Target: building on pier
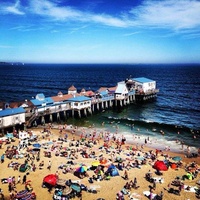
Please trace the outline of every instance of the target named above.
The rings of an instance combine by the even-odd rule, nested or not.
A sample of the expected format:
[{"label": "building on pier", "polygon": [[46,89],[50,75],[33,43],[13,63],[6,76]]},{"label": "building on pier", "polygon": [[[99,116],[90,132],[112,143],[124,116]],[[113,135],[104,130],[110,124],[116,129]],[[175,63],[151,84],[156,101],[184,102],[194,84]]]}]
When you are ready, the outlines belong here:
[{"label": "building on pier", "polygon": [[138,78],[134,78],[133,80],[135,83],[135,98],[136,102],[141,102],[149,100],[155,99],[156,96],[157,98],[157,94],[159,91],[160,90],[156,89],[156,81],[154,81],[150,79],[142,77]]},{"label": "building on pier", "polygon": [[[84,96],[75,96],[72,98],[68,99],[68,102],[70,102],[72,113],[72,117],[73,117],[77,114],[78,117],[80,117],[84,114],[86,117],[89,111],[90,115],[92,113],[91,108],[91,98]],[[83,110],[83,114],[81,113]]]},{"label": "building on pier", "polygon": [[8,108],[0,111],[0,128],[2,133],[4,134],[5,132],[5,128],[10,129],[10,130],[15,128],[16,125],[21,125],[25,123],[25,112],[26,112],[24,108],[23,107],[20,107],[16,108]]}]

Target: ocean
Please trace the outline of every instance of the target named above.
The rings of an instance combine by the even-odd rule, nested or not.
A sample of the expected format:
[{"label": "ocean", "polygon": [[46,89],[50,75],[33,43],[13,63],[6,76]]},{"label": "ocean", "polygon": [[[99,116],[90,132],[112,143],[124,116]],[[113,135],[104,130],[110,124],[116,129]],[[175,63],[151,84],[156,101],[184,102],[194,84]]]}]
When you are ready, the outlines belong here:
[{"label": "ocean", "polygon": [[[71,123],[75,125],[84,126],[93,125],[97,128],[102,128],[102,122],[104,122],[103,128],[112,132],[125,135],[127,140],[131,141],[135,140],[138,144],[143,143],[146,138],[149,137],[149,145],[153,145],[157,148],[169,148],[175,151],[185,151],[188,145],[194,150],[200,147],[200,65],[196,64],[31,64],[5,65],[0,65],[0,101],[6,102],[21,101],[33,98],[39,93],[44,93],[45,97],[55,96],[60,91],[65,94],[70,86],[74,85],[80,93],[81,89],[96,91],[101,87],[113,87],[120,81],[124,80],[129,77],[135,78],[138,77],[145,77],[156,81],[157,87],[160,91],[155,101],[142,104],[132,104],[119,110],[115,110],[111,109],[86,118],[78,119],[68,119],[66,123]],[[181,149],[180,142],[184,143],[184,150]]]}]

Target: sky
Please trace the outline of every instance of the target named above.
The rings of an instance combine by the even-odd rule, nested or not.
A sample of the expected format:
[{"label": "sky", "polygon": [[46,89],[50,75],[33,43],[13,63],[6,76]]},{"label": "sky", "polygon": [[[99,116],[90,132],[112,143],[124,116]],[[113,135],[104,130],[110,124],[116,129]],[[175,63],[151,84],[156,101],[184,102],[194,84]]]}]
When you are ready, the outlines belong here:
[{"label": "sky", "polygon": [[39,63],[200,63],[200,0],[115,0],[111,1],[107,0],[10,0],[0,0],[0,61],[10,62]]}]

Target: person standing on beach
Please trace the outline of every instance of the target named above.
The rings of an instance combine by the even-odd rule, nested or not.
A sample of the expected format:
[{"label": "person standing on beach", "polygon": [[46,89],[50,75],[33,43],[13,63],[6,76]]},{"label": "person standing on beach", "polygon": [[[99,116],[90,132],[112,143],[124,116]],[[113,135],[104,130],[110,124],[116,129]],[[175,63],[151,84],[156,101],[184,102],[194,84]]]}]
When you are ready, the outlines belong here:
[{"label": "person standing on beach", "polygon": [[21,178],[19,174],[17,181],[17,184],[21,183]]},{"label": "person standing on beach", "polygon": [[49,169],[51,169],[51,162],[50,159],[47,167],[47,169],[51,170]]},{"label": "person standing on beach", "polygon": [[25,184],[27,179],[26,173],[23,177],[22,185],[23,184]]},{"label": "person standing on beach", "polygon": [[153,187],[152,187],[155,191],[156,187],[156,182],[153,178]]},{"label": "person standing on beach", "polygon": [[133,188],[136,189],[137,187],[137,178],[135,176],[133,183]]},{"label": "person standing on beach", "polygon": [[3,155],[5,154],[2,154],[1,159],[1,163],[4,163],[5,156]]}]

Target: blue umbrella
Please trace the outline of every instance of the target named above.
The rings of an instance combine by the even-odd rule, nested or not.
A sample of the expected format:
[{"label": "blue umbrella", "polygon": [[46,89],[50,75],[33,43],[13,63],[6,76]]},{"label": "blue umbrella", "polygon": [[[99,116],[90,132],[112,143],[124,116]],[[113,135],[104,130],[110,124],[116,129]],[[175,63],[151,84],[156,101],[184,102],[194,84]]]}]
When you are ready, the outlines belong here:
[{"label": "blue umbrella", "polygon": [[42,146],[38,143],[36,143],[32,145],[36,148],[40,148]]},{"label": "blue umbrella", "polygon": [[74,191],[79,192],[81,191],[81,189],[80,185],[76,184],[72,183],[74,184],[71,184],[70,189],[71,187]]},{"label": "blue umbrella", "polygon": [[179,161],[183,159],[179,156],[176,156],[172,158],[172,160],[177,161]]}]

